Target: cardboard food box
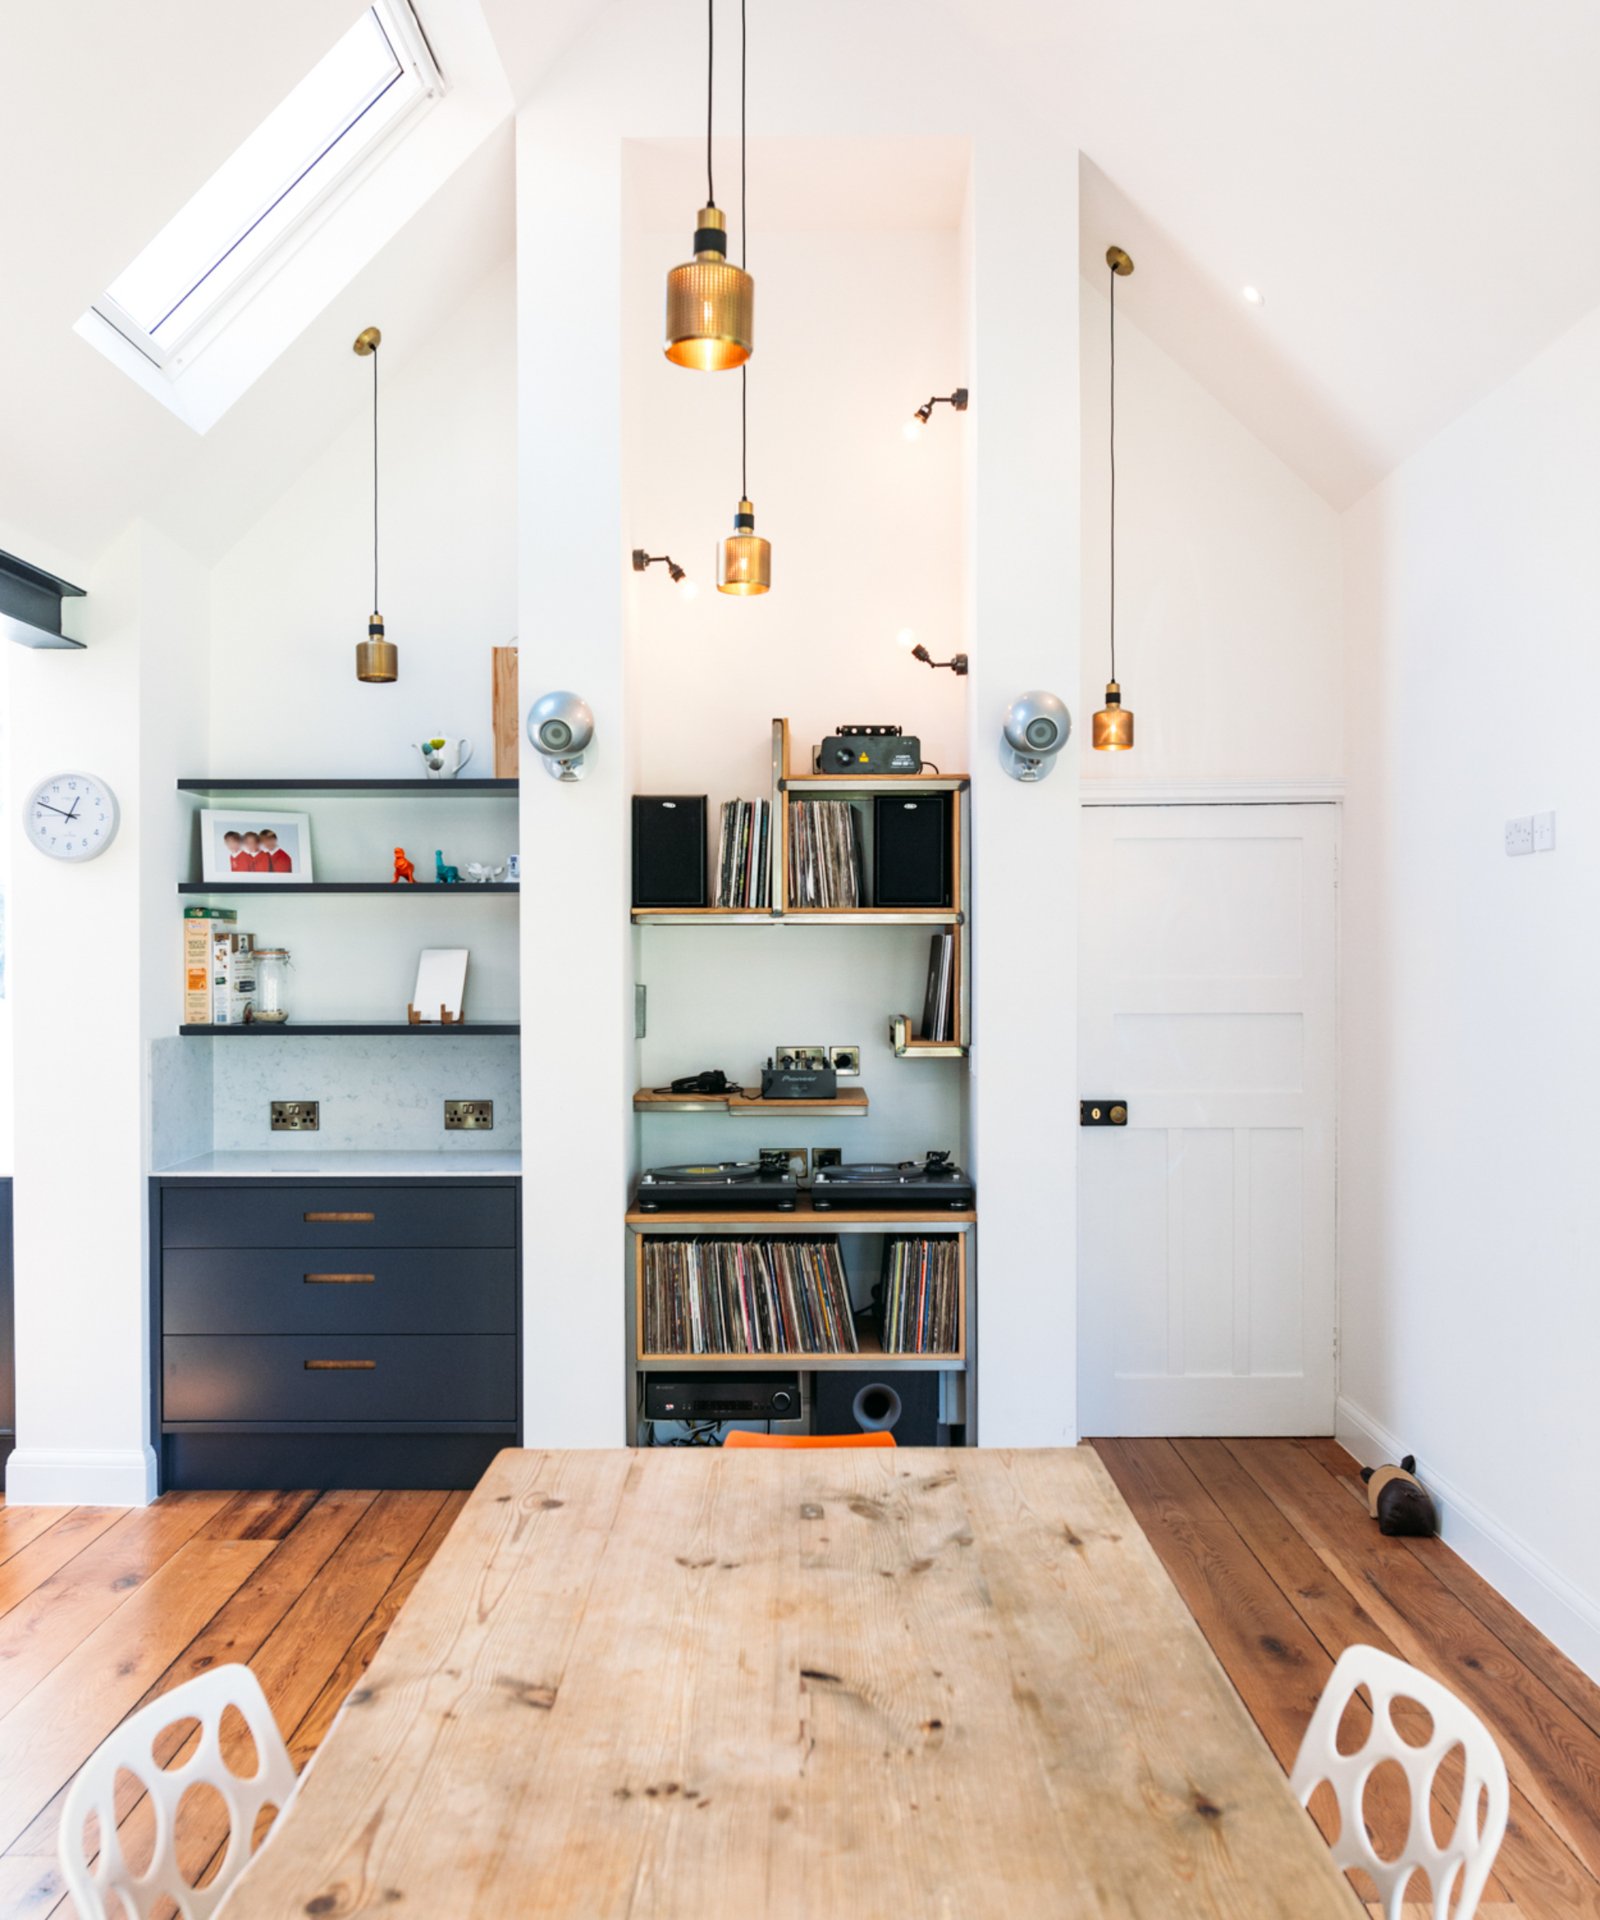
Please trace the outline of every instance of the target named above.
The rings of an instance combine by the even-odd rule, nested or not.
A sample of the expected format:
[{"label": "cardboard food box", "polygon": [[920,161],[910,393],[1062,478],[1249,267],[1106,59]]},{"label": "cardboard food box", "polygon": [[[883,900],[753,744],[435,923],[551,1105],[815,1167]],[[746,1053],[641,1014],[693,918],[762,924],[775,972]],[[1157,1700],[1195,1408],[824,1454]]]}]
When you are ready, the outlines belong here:
[{"label": "cardboard food box", "polygon": [[255,992],[255,971],[252,934],[247,932],[215,931],[212,940],[212,1025],[225,1026],[246,1024],[251,1016]]},{"label": "cardboard food box", "polygon": [[208,1024],[212,1022],[212,992],[211,977],[213,936],[236,921],[236,909],[191,905],[183,910],[183,1024]]}]

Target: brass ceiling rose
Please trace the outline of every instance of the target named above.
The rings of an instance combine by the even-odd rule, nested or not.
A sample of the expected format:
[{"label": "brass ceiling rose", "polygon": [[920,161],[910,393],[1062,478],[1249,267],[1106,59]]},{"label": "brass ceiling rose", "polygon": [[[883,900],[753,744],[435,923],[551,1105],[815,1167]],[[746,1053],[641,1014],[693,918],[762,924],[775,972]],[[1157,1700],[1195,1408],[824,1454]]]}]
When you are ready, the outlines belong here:
[{"label": "brass ceiling rose", "polygon": [[1134,264],[1128,253],[1121,246],[1111,245],[1106,252],[1106,262],[1113,272],[1121,276],[1130,275],[1134,270]]},{"label": "brass ceiling rose", "polygon": [[376,327],[368,327],[357,336],[353,344],[353,351],[359,356],[365,357],[373,353],[381,343],[381,331]]}]

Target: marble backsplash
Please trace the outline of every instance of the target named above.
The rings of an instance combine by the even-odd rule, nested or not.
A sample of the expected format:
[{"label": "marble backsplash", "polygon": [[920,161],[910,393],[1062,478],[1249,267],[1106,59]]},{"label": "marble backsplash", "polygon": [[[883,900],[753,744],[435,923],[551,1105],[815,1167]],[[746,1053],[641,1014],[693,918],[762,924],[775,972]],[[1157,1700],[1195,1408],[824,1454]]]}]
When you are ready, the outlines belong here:
[{"label": "marble backsplash", "polygon": [[[206,1151],[270,1150],[276,1155],[321,1151],[516,1152],[521,1146],[519,1046],[515,1036],[394,1036],[163,1038],[151,1042],[151,1167],[160,1170]],[[485,1131],[445,1133],[442,1110],[445,1099],[492,1100],[495,1126]],[[316,1132],[272,1134],[269,1110],[274,1099],[318,1101],[320,1125]]]}]

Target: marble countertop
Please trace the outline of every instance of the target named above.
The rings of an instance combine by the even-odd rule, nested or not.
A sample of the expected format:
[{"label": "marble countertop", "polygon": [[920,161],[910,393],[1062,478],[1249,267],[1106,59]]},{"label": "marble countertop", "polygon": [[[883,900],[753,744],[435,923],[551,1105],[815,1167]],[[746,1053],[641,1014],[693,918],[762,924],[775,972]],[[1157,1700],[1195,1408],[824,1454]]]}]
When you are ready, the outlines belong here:
[{"label": "marble countertop", "polygon": [[365,1151],[325,1151],[311,1149],[295,1151],[213,1151],[151,1171],[161,1177],[284,1177],[360,1179],[366,1177],[484,1177],[521,1174],[521,1153],[489,1150],[460,1150],[447,1152]]}]

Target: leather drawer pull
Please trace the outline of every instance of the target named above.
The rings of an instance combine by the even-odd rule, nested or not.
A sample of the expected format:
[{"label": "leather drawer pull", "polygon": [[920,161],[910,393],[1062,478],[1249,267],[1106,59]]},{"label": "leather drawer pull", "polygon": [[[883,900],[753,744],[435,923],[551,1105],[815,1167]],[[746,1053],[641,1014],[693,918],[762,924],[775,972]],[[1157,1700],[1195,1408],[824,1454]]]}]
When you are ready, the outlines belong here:
[{"label": "leather drawer pull", "polygon": [[373,1223],[376,1215],[370,1211],[308,1211],[303,1214],[303,1218],[306,1223]]},{"label": "leather drawer pull", "polygon": [[308,1272],[303,1275],[303,1284],[314,1285],[374,1284],[376,1277],[374,1273]]},{"label": "leather drawer pull", "polygon": [[303,1362],[304,1370],[313,1371],[361,1370],[375,1370],[376,1361],[368,1359],[310,1359]]}]

